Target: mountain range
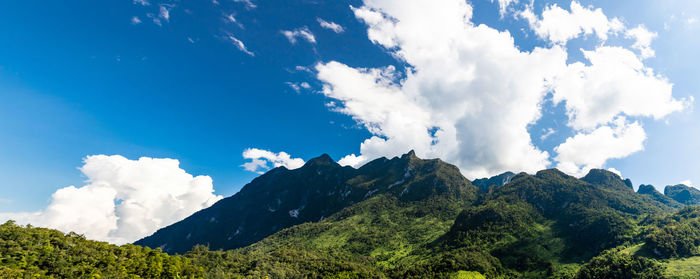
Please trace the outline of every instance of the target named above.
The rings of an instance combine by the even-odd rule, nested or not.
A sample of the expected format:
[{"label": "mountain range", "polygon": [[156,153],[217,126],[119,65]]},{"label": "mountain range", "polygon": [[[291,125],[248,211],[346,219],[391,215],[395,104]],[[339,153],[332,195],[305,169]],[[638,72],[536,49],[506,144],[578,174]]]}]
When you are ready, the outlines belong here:
[{"label": "mountain range", "polygon": [[[299,169],[275,168],[249,182],[238,193],[134,243],[151,253],[168,252],[170,261],[182,261],[181,265],[172,265],[167,274],[187,270],[192,278],[433,278],[700,278],[700,190],[684,185],[667,186],[663,194],[650,185],[640,185],[636,193],[631,181],[609,171],[595,168],[582,178],[570,176],[556,169],[543,170],[533,174],[508,172],[492,177],[471,181],[464,177],[458,168],[439,159],[420,159],[412,151],[399,157],[376,159],[359,168],[341,166],[325,154],[310,160]],[[147,274],[147,269],[136,269],[133,274]],[[3,224],[16,233],[16,227]],[[8,255],[0,248],[0,255]]]}]

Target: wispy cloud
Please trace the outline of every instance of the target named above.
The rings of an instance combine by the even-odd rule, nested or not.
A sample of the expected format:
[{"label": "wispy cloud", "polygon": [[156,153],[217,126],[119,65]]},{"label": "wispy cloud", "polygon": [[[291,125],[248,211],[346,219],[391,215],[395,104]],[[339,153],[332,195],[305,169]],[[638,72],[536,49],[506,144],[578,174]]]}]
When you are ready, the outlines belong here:
[{"label": "wispy cloud", "polygon": [[552,128],[548,128],[544,131],[546,132],[540,136],[540,139],[543,141],[547,138],[555,133],[555,130]]},{"label": "wispy cloud", "polygon": [[165,5],[161,5],[159,9],[159,17],[164,20],[167,21],[169,21],[170,17],[170,8],[172,8]]},{"label": "wispy cloud", "polygon": [[257,7],[256,3],[255,5],[251,0],[232,0],[235,2],[243,4],[247,9],[253,9]]},{"label": "wispy cloud", "polygon": [[138,18],[140,17],[134,16],[130,19],[131,24],[136,25],[142,23],[142,21]]},{"label": "wispy cloud", "polygon": [[340,25],[334,22],[330,22],[322,19],[321,18],[317,18],[317,20],[321,27],[331,30],[336,33],[340,33],[344,32],[344,28]]},{"label": "wispy cloud", "polygon": [[227,14],[229,15],[225,15],[225,19],[227,22],[235,24],[242,29],[245,29],[242,23],[240,22],[236,19],[234,14]]},{"label": "wispy cloud", "polygon": [[248,50],[243,42],[232,35],[228,33],[227,37],[234,45],[236,47],[241,51],[251,56],[254,56],[254,53]]},{"label": "wispy cloud", "polygon": [[144,6],[148,6],[151,4],[146,0],[133,0],[133,3],[136,4]]},{"label": "wispy cloud", "polygon": [[290,43],[294,44],[297,43],[297,38],[301,38],[309,42],[310,43],[316,43],[315,37],[308,28],[309,27],[302,27],[294,30],[282,30],[281,33],[288,39]]},{"label": "wispy cloud", "polygon": [[307,82],[299,82],[301,83],[295,82],[285,82],[285,84],[286,84],[296,92],[298,93],[302,90],[300,89],[310,89],[311,87],[309,83]]}]

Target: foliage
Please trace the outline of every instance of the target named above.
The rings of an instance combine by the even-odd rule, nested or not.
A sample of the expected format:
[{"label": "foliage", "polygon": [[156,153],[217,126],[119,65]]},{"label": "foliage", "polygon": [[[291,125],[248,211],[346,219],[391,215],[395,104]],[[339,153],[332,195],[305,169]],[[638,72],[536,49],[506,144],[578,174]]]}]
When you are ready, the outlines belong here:
[{"label": "foliage", "polygon": [[651,229],[646,238],[646,245],[655,253],[663,257],[687,257],[697,255],[700,251],[700,207],[687,207],[677,213],[655,222],[656,226]]},{"label": "foliage", "polygon": [[612,249],[606,251],[600,255],[595,257],[582,267],[576,277],[578,279],[593,279],[597,278],[614,279],[638,278],[643,279],[664,278],[663,271],[663,267],[658,261],[641,257],[634,256],[620,251],[620,249]]},{"label": "foliage", "polygon": [[240,253],[236,251],[210,251],[204,246],[198,246],[185,255],[194,263],[202,266],[206,270],[204,278],[263,278],[267,277],[272,278],[384,278],[384,275],[364,259],[360,258],[346,257],[329,252],[301,250],[290,247],[285,247],[266,253]]},{"label": "foliage", "polygon": [[154,249],[132,245],[117,246],[101,242],[86,240],[83,236],[72,233],[64,234],[56,230],[40,228],[19,226],[10,221],[0,226],[0,278],[125,278],[198,278],[202,276],[203,270],[188,259],[176,256],[171,256]]}]

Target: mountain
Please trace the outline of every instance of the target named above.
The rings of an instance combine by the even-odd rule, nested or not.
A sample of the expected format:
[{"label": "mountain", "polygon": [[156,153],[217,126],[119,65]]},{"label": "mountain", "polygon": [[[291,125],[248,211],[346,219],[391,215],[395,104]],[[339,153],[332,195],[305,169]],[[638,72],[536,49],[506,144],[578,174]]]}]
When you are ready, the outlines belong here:
[{"label": "mountain", "polygon": [[[488,192],[479,191],[464,178],[455,167],[438,160],[423,160],[411,156],[410,163],[416,175],[394,191],[380,191],[319,221],[300,224],[279,231],[249,246],[227,251],[211,251],[200,245],[185,256],[223,276],[234,274],[249,278],[268,274],[272,278],[300,277],[363,278],[662,278],[685,274],[698,275],[691,267],[700,257],[696,258],[700,235],[687,234],[684,230],[658,231],[672,220],[688,226],[695,225],[693,214],[685,214],[680,217],[663,217],[678,209],[646,195],[634,192],[623,179],[613,173],[603,170],[592,170],[585,180],[567,175],[555,169],[544,170],[533,175],[522,173],[513,176],[511,181]],[[672,243],[688,241],[685,258],[671,258],[653,254],[654,248],[675,251]],[[404,198],[415,187],[425,189],[454,189],[445,191],[424,191],[415,198]],[[405,160],[406,155],[391,160],[381,159],[371,163],[377,170],[388,162]],[[225,268],[227,261],[222,259],[236,259],[236,263]]]},{"label": "mountain", "polygon": [[633,186],[631,180],[628,179],[622,180],[619,175],[609,171],[601,169],[591,169],[588,174],[580,179],[586,182],[597,185],[603,185],[612,187],[623,188],[628,188],[633,191]]},{"label": "mountain", "polygon": [[669,197],[657,191],[654,186],[650,185],[645,185],[643,184],[638,187],[637,193],[650,196],[653,199],[668,206],[676,208],[680,208],[684,205]]},{"label": "mountain", "polygon": [[[447,196],[457,199],[468,201],[476,200],[478,189],[459,173],[459,169],[438,159],[428,160],[418,159],[413,151],[392,159],[381,158],[370,162],[358,169],[350,167],[342,167],[325,154],[310,160],[303,167],[293,170],[279,167],[269,171],[243,187],[239,193],[218,202],[209,208],[202,210],[179,222],[159,230],[150,236],[135,242],[137,244],[161,249],[170,253],[185,253],[197,244],[204,244],[213,249],[231,249],[250,245],[280,230],[307,222],[319,222],[341,211],[345,212],[362,206],[353,206],[360,202],[385,194],[392,197],[398,202],[419,201],[436,196]],[[462,205],[460,201],[451,205],[455,207]]]},{"label": "mountain", "polygon": [[687,205],[696,205],[700,204],[700,190],[681,184],[676,185],[670,185],[665,187],[664,192],[665,195],[680,203]]},{"label": "mountain", "polygon": [[[623,260],[641,269],[627,270],[630,274],[659,274],[664,266],[655,260],[630,254],[620,247],[632,244],[641,245],[638,251],[650,251],[644,241],[647,234],[662,224],[644,216],[663,216],[681,208],[680,204],[643,187],[641,193],[634,192],[631,181],[606,170],[594,169],[580,180],[554,169],[542,170],[533,175],[507,173],[470,183],[457,168],[438,159],[424,160],[410,152],[400,157],[377,159],[358,169],[339,166],[326,155],[311,160],[301,168],[294,170],[274,169],[245,186],[241,192],[172,226],[163,229],[137,243],[180,253],[194,247],[186,256],[209,270],[214,270],[223,277],[233,273],[249,277],[268,275],[274,277],[345,276],[359,278],[439,278],[457,276],[568,278],[591,273]],[[252,228],[263,228],[263,233],[250,237]],[[226,269],[227,261],[222,259],[236,259],[236,264]],[[235,229],[239,238],[229,238]],[[244,206],[233,206],[254,198]],[[193,233],[195,227],[203,233]],[[211,251],[232,248],[236,250]]]},{"label": "mountain", "polygon": [[483,178],[472,181],[472,184],[480,189],[485,192],[488,192],[489,188],[493,186],[499,187],[504,185],[511,181],[511,179],[517,174],[509,171],[489,178]]},{"label": "mountain", "polygon": [[[595,169],[579,179],[552,168],[534,173],[505,174],[476,182],[478,187],[464,177],[456,167],[437,159],[421,159],[411,152],[398,157],[377,159],[357,169],[338,165],[327,154],[314,158],[298,169],[275,168],[250,182],[240,192],[136,242],[154,249],[130,245],[119,247],[87,241],[85,245],[63,240],[37,237],[31,228],[8,227],[19,232],[7,235],[0,232],[0,277],[26,277],[37,273],[58,277],[91,277],[95,275],[121,278],[136,275],[143,277],[168,277],[166,271],[187,278],[551,278],[700,278],[700,207],[685,206],[673,198],[689,203],[694,201],[692,187],[668,186],[664,196],[649,185],[641,185],[638,192],[633,191],[631,182],[607,170]],[[82,268],[79,274],[64,268],[63,256]],[[133,265],[129,252],[139,261],[153,264]],[[125,275],[113,275],[119,270],[132,272]],[[95,251],[108,247],[107,254]]]}]

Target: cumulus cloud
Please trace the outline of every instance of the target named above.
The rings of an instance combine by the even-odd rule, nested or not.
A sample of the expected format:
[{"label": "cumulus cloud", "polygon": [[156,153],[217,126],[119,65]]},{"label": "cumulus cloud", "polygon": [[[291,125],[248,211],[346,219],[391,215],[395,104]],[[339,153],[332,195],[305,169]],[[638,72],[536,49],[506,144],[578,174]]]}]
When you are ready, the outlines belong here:
[{"label": "cumulus cloud", "polygon": [[255,56],[254,53],[248,50],[243,42],[232,35],[230,34],[228,34],[226,38],[232,42],[235,47],[244,53],[250,56]]},{"label": "cumulus cloud", "polygon": [[646,29],[645,25],[640,25],[632,29],[627,30],[624,37],[635,39],[635,43],[631,46],[636,49],[640,52],[640,57],[643,59],[649,58],[655,56],[655,51],[650,47],[651,43],[658,35],[656,32],[652,32]]},{"label": "cumulus cloud", "polygon": [[555,150],[558,154],[555,159],[558,163],[556,167],[565,172],[579,176],[583,175],[593,168],[601,168],[608,159],[619,158],[623,158],[644,148],[643,144],[646,138],[645,132],[641,125],[637,122],[628,123],[625,118],[620,117],[610,126],[602,126],[589,133],[581,132],[572,137],[568,138],[565,142],[556,147]]},{"label": "cumulus cloud", "polygon": [[624,25],[619,19],[615,18],[610,19],[603,13],[602,9],[585,8],[578,1],[572,1],[570,5],[570,12],[564,9],[555,4],[546,6],[540,17],[534,14],[531,6],[518,14],[528,21],[533,31],[541,38],[546,39],[554,43],[562,44],[574,38],[578,37],[582,34],[589,35],[594,33],[601,40],[605,41],[610,33],[616,33],[624,30]]},{"label": "cumulus cloud", "polygon": [[681,110],[690,103],[685,99],[677,100],[672,97],[672,84],[665,78],[654,73],[653,69],[646,67],[633,52],[625,48],[604,46],[590,51],[582,51],[585,57],[590,63],[589,67],[581,62],[573,63],[564,71],[558,75],[557,80],[553,87],[554,92],[553,99],[555,104],[564,101],[570,118],[569,124],[576,129],[592,129],[601,124],[607,123],[622,113],[629,116],[645,116],[659,119],[673,112]]},{"label": "cumulus cloud", "polygon": [[242,153],[243,158],[252,160],[241,165],[245,170],[261,174],[265,171],[270,169],[270,163],[274,167],[284,166],[288,169],[295,169],[304,165],[305,161],[300,158],[292,158],[288,153],[284,152],[275,153],[270,151],[254,148],[248,148]]},{"label": "cumulus cloud", "polygon": [[305,40],[310,43],[316,43],[315,37],[307,27],[303,27],[293,30],[282,30],[281,33],[288,39],[291,44],[296,44],[297,42],[297,38],[300,38]]},{"label": "cumulus cloud", "polygon": [[332,22],[326,21],[320,18],[317,18],[317,20],[321,27],[324,28],[328,29],[336,33],[340,33],[344,32],[344,28],[340,25],[334,22]]},{"label": "cumulus cloud", "polygon": [[[630,119],[637,117],[651,117],[658,119],[686,107],[688,100],[677,100],[671,96],[672,84],[648,67],[629,48],[604,46],[608,35],[624,31],[624,27],[618,19],[610,19],[599,9],[585,8],[576,2],[571,3],[571,13],[556,6],[548,6],[540,17],[532,13],[529,19],[534,32],[554,43],[546,47],[537,47],[530,51],[521,51],[508,31],[500,31],[485,25],[476,25],[471,22],[472,8],[466,1],[412,1],[410,5],[398,0],[366,0],[362,7],[351,7],[355,16],[367,25],[367,37],[409,67],[399,71],[392,66],[376,68],[351,67],[337,61],[321,62],[316,65],[317,79],[324,83],[321,93],[334,101],[327,102],[330,109],[350,116],[373,135],[360,144],[360,154],[351,154],[339,160],[342,164],[357,166],[371,159],[383,156],[392,157],[413,149],[422,157],[439,157],[458,166],[466,176],[472,178],[483,177],[506,171],[535,171],[550,166],[554,161],[571,173],[577,173],[584,169],[602,166],[608,159],[624,157],[642,149],[645,135],[640,123]],[[541,118],[541,106],[550,92],[556,104],[565,103],[569,126],[576,134],[554,149],[554,157],[533,145],[528,128]],[[595,34],[603,43],[594,49],[582,51],[588,63],[578,62],[569,64],[565,41],[588,34]],[[607,150],[620,145],[621,151],[577,155],[575,148],[583,146]]]},{"label": "cumulus cloud", "polygon": [[137,160],[130,160],[121,156],[94,155],[86,157],[80,170],[87,178],[86,185],[81,187],[69,186],[58,190],[52,195],[50,204],[44,211],[28,213],[0,213],[0,219],[14,219],[21,223],[29,223],[33,225],[54,228],[66,232],[72,231],[83,234],[88,238],[120,244],[134,241],[153,233],[158,229],[181,220],[197,211],[210,206],[223,197],[214,194],[212,179],[208,176],[192,176],[179,167],[179,161],[174,159],[163,159],[143,157]]}]

